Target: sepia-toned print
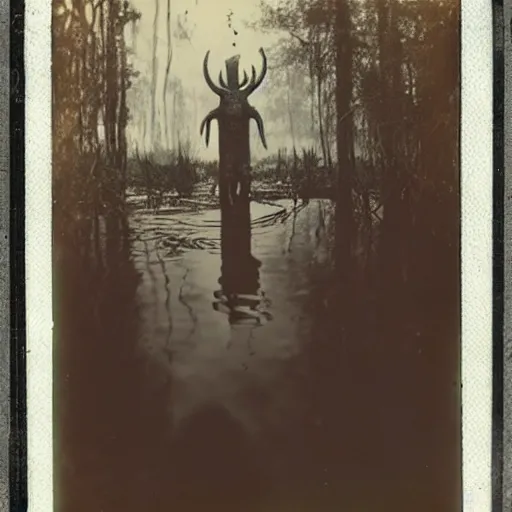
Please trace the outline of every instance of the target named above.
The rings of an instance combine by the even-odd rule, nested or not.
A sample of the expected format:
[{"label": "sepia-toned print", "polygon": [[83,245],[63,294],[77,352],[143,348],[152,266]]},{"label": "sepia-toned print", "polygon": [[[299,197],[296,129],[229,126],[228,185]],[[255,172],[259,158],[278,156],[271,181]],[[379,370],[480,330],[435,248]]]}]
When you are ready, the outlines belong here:
[{"label": "sepia-toned print", "polygon": [[56,511],[67,512],[204,512],[209,511],[308,512],[457,512],[462,501],[461,466],[459,103],[459,2],[448,0],[53,0],[52,108],[53,112],[54,419]]}]

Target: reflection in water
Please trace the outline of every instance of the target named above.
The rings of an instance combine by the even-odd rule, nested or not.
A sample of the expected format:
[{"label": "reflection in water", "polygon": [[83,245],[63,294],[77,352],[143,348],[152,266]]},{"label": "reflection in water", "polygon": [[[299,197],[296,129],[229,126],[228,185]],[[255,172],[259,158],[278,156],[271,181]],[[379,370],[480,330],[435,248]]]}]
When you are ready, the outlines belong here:
[{"label": "reflection in water", "polygon": [[[124,243],[98,268],[91,259],[78,266],[74,255],[58,266],[59,286],[56,422],[60,429],[57,453],[58,510],[65,512],[135,512],[272,511],[319,512],[362,510],[404,512],[451,512],[457,509],[458,428],[456,274],[453,267],[457,255],[423,231],[411,257],[426,277],[415,276],[401,295],[375,281],[352,292],[352,322],[340,328],[340,290],[331,273],[327,252],[333,219],[327,202],[313,201],[282,223],[251,228],[246,216],[240,223],[224,224],[221,234],[221,252],[194,249],[177,256],[159,252],[158,242],[135,241],[130,251]],[[175,215],[171,221],[158,220],[159,233],[169,234],[182,219],[190,225],[191,214]],[[273,321],[264,323],[250,314],[267,308],[261,286],[272,299]],[[147,236],[158,219],[148,215],[137,228]],[[193,219],[195,225],[204,227],[216,212],[200,212]],[[268,209],[253,204],[255,221],[268,215]],[[187,236],[215,236],[199,227]],[[231,324],[214,309],[226,308]],[[222,271],[219,293],[217,278],[220,264]],[[251,318],[250,329],[238,325]],[[451,279],[450,295],[447,299],[446,283]],[[212,294],[219,305],[212,307]],[[414,300],[416,315],[410,312]]]},{"label": "reflection in water", "polygon": [[[80,262],[74,247],[59,247],[65,255],[56,267],[58,306],[58,350],[55,363],[58,384],[56,388],[56,421],[59,433],[56,440],[56,510],[80,512],[91,511],[145,510],[148,492],[160,497],[169,484],[168,471],[168,399],[170,380],[146,359],[139,346],[140,329],[137,293],[141,277],[134,268],[128,245],[114,238],[109,245],[104,266],[97,265],[98,258],[86,258]],[[151,511],[165,508],[151,507]]]},{"label": "reflection in water", "polygon": [[247,199],[247,208],[238,208],[238,212],[228,212],[226,216],[223,211],[221,230],[221,275],[219,282],[222,288],[214,292],[214,296],[217,300],[212,304],[215,310],[228,313],[230,324],[235,324],[249,322],[259,324],[270,318],[270,314],[261,307],[264,302],[263,294],[260,290],[259,275],[261,262],[251,254],[251,229],[249,204]]}]

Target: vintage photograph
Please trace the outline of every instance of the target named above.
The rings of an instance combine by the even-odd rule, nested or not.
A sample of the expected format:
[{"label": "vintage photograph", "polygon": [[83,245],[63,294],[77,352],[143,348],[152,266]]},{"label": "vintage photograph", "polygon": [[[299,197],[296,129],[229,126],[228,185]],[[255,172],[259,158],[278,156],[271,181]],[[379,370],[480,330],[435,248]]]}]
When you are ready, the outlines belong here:
[{"label": "vintage photograph", "polygon": [[54,380],[54,510],[61,512],[342,512],[459,512],[462,503],[460,229],[460,3],[448,0],[52,0],[52,136]]}]

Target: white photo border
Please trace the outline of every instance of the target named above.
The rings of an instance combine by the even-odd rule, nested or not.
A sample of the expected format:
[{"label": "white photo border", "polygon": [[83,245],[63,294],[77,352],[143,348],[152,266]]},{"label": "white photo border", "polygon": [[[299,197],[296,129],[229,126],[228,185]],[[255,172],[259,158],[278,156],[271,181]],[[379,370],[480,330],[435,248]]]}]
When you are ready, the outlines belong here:
[{"label": "white photo border", "polygon": [[463,0],[461,14],[461,211],[462,333],[463,485],[463,512],[483,512],[491,510],[491,449],[492,429],[491,425],[492,395],[492,242],[493,128],[493,88],[492,3],[485,0]]},{"label": "white photo border", "polygon": [[26,86],[25,95],[26,117],[25,121],[26,203],[26,233],[25,258],[26,278],[27,394],[27,407],[28,507],[29,512],[41,511],[48,512],[54,510],[53,501],[53,346],[52,331],[53,323],[52,300],[52,165],[51,136],[52,102],[51,89],[51,0],[25,0],[25,74]]}]

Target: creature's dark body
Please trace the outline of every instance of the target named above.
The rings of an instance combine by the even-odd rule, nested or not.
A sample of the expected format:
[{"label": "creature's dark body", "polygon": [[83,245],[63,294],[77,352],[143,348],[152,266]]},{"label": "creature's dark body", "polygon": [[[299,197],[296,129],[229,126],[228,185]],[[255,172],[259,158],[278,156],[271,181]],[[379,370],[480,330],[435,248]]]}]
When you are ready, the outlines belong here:
[{"label": "creature's dark body", "polygon": [[210,87],[220,98],[219,107],[210,112],[201,123],[201,135],[206,127],[206,143],[209,144],[210,126],[211,121],[215,119],[219,122],[219,193],[221,205],[223,212],[238,203],[248,201],[250,192],[250,159],[249,126],[250,119],[255,119],[257,124],[261,139],[265,149],[266,144],[262,119],[258,112],[248,103],[248,97],[261,83],[266,73],[266,58],[264,52],[260,49],[263,60],[263,68],[258,78],[254,67],[252,67],[251,81],[245,72],[243,81],[239,83],[239,55],[226,60],[227,84],[223,80],[222,73],[219,74],[220,87],[215,85],[209,76],[208,67],[208,52],[205,57],[203,68],[206,81]]}]

